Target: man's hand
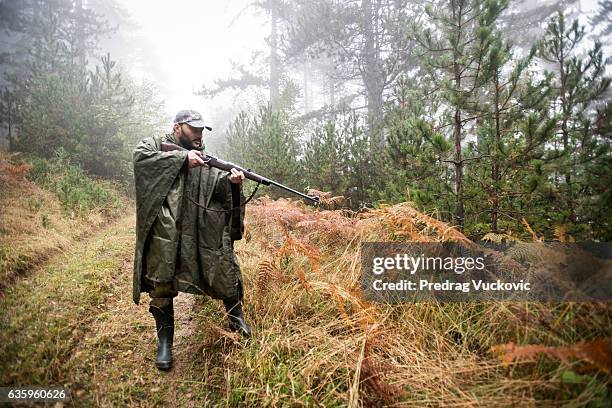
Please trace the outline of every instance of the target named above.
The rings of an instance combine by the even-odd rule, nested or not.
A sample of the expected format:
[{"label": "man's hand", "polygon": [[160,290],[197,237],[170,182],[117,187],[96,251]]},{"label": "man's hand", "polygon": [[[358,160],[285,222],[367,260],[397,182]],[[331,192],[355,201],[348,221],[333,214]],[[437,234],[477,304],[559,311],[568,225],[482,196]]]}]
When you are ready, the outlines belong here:
[{"label": "man's hand", "polygon": [[202,160],[201,153],[197,150],[190,150],[188,153],[188,164],[189,168],[192,168],[200,166],[204,166],[207,164]]},{"label": "man's hand", "polygon": [[242,182],[245,178],[243,171],[239,171],[232,167],[230,176],[228,177],[230,182],[236,184],[238,184]]}]

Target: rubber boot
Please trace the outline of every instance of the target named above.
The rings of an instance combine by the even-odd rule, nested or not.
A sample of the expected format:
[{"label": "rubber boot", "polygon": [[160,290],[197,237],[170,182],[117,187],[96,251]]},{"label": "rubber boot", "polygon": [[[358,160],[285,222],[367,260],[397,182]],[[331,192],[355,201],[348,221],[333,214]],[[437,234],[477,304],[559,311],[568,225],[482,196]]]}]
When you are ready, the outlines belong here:
[{"label": "rubber boot", "polygon": [[241,302],[235,298],[224,299],[224,304],[228,314],[230,331],[238,332],[245,337],[250,337],[252,333],[251,327],[246,322],[242,310],[241,306]]},{"label": "rubber boot", "polygon": [[149,311],[153,314],[156,323],[157,337],[157,350],[156,365],[159,370],[169,370],[172,366],[173,361],[172,356],[172,352],[174,329],[174,315],[172,299],[171,299],[169,305],[161,307],[151,305]]}]

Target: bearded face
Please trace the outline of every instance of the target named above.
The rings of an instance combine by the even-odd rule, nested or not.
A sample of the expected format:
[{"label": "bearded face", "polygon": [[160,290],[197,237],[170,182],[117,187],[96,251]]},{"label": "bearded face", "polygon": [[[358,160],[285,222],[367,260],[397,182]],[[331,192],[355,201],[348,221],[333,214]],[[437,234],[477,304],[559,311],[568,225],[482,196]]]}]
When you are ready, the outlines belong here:
[{"label": "bearded face", "polygon": [[184,123],[182,124],[175,124],[174,127],[175,135],[178,142],[185,148],[190,150],[195,149],[200,149],[202,146],[202,128],[196,128]]}]

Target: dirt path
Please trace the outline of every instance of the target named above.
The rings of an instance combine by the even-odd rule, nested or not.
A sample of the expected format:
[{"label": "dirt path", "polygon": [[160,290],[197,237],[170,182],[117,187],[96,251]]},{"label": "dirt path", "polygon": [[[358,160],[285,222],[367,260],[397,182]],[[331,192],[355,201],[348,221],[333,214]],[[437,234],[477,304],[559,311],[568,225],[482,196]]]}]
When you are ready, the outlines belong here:
[{"label": "dirt path", "polygon": [[217,403],[230,392],[224,386],[225,361],[223,352],[226,347],[235,347],[237,343],[223,330],[224,318],[220,303],[181,293],[175,301],[176,328],[174,353],[175,365],[170,372],[159,372],[154,365],[156,343],[154,321],[148,310],[148,296],[144,295],[140,305],[135,305],[131,298],[134,227],[133,217],[128,216],[109,226],[72,248],[68,253],[52,258],[31,277],[18,282],[0,299],[0,309],[6,311],[0,319],[0,328],[4,340],[0,346],[0,355],[10,356],[0,364],[0,383],[5,386],[47,385],[70,387],[74,400],[68,406],[120,406],[128,404],[132,406],[203,406]]}]

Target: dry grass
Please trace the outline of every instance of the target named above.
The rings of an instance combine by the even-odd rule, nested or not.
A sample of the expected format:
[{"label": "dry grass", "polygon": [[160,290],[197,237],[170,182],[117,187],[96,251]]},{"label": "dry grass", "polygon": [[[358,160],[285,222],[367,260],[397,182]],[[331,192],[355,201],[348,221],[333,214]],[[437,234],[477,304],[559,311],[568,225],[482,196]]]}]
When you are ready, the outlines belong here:
[{"label": "dry grass", "polygon": [[[357,214],[344,211],[314,211],[301,204],[282,199],[274,201],[263,198],[248,210],[248,239],[238,245],[238,252],[247,280],[248,316],[254,321],[258,336],[244,349],[237,348],[228,358],[244,362],[240,375],[233,376],[234,403],[304,405],[414,405],[475,406],[554,405],[562,401],[598,404],[609,399],[610,377],[603,371],[592,370],[584,377],[569,375],[579,368],[575,364],[557,363],[542,359],[507,365],[491,353],[491,348],[502,343],[558,345],[573,344],[583,340],[612,336],[611,309],[607,304],[466,303],[445,304],[431,303],[393,305],[371,304],[361,299],[359,291],[360,258],[359,247],[362,241],[468,241],[464,235],[433,217],[419,212],[406,203]],[[565,381],[580,377],[579,383]]]},{"label": "dry grass", "polygon": [[[245,312],[256,333],[248,342],[227,331],[221,303],[199,297],[177,308],[176,366],[168,373],[159,373],[153,365],[155,347],[153,321],[146,310],[146,302],[137,307],[130,303],[133,224],[127,217],[43,268],[31,279],[19,281],[0,302],[6,312],[2,321],[2,354],[11,356],[3,363],[1,379],[4,384],[65,384],[72,388],[76,406],[374,406],[551,406],[604,406],[610,403],[610,376],[595,364],[585,365],[572,345],[612,335],[612,309],[606,304],[468,303],[373,304],[362,299],[359,291],[360,241],[422,241],[467,240],[461,233],[405,204],[359,213],[343,211],[315,211],[292,201],[262,199],[247,210],[247,234],[236,246],[246,283]],[[511,344],[518,357],[503,360],[491,351],[492,347]],[[571,359],[549,359],[565,347],[573,353]],[[589,353],[589,360],[598,359],[597,354]],[[599,342],[597,352],[606,355]],[[540,345],[536,348],[520,349],[528,345]],[[519,358],[529,351],[529,359]]]},{"label": "dry grass", "polygon": [[53,194],[40,188],[26,178],[31,167],[20,160],[19,154],[10,154],[0,151],[0,221],[0,292],[14,280],[24,273],[43,263],[52,255],[65,250],[76,240],[85,239],[94,231],[108,222],[110,214],[96,211],[77,217],[64,211]]}]

